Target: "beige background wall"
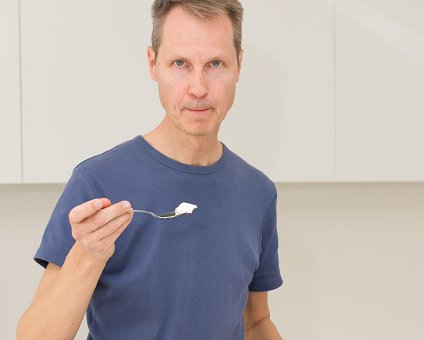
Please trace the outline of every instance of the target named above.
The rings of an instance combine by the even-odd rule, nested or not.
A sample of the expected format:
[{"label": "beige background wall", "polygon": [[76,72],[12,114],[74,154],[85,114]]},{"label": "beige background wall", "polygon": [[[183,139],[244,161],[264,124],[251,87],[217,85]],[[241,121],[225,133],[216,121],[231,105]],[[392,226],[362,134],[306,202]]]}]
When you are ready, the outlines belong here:
[{"label": "beige background wall", "polygon": [[[424,335],[422,324],[424,313],[424,246],[424,183],[369,183],[299,184],[277,184],[279,193],[279,213],[280,257],[282,273],[285,281],[282,287],[270,293],[271,316],[286,340],[330,340],[376,340],[423,339]],[[0,284],[0,339],[13,339],[17,320],[29,303],[43,271],[32,259],[52,210],[63,188],[63,184],[43,185],[0,185],[0,229],[1,235],[0,254],[3,261]],[[86,327],[84,323],[76,339],[86,339]]]}]

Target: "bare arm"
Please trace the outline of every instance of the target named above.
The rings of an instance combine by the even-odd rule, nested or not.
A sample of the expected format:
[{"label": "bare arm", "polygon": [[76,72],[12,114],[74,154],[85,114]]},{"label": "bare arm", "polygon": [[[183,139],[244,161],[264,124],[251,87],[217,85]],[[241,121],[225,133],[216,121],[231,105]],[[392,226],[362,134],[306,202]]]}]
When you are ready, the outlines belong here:
[{"label": "bare arm", "polygon": [[129,208],[119,203],[112,205],[109,200],[103,198],[101,207],[96,207],[93,200],[74,208],[69,215],[72,227],[72,233],[76,241],[66,258],[62,267],[49,263],[41,280],[32,302],[19,321],[17,329],[17,339],[73,339],[77,333],[94,290],[107,261],[112,255],[114,251],[114,242],[131,222],[132,214],[127,212]]},{"label": "bare arm", "polygon": [[249,298],[244,312],[245,332],[245,340],[283,340],[277,329],[270,319],[270,313],[268,305],[268,296],[267,292],[249,292]]},{"label": "bare arm", "polygon": [[79,250],[76,244],[71,250],[63,266],[59,267],[51,263],[47,267],[43,276],[36,294],[30,306],[24,314],[21,319],[18,326],[17,335],[17,339],[73,339],[80,326],[90,299],[102,271],[104,267],[104,263],[87,260]]}]

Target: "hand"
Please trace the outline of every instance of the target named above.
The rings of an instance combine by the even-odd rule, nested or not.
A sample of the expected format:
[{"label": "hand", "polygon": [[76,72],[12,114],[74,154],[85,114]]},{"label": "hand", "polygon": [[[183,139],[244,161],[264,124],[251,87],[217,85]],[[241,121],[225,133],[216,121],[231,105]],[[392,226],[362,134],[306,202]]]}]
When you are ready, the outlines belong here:
[{"label": "hand", "polygon": [[73,208],[69,214],[69,220],[72,227],[72,235],[78,245],[84,253],[98,260],[106,261],[113,255],[115,248],[115,241],[122,233],[131,222],[133,217],[133,213],[128,211],[132,208],[128,201],[122,201],[112,205],[111,201],[105,197],[88,201]]}]

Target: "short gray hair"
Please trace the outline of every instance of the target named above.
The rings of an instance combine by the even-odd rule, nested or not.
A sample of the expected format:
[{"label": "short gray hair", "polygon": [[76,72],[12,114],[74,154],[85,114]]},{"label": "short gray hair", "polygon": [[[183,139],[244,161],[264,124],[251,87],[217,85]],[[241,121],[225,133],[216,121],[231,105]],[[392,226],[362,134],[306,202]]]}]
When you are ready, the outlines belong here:
[{"label": "short gray hair", "polygon": [[242,36],[243,7],[238,0],[155,0],[152,5],[153,29],[151,39],[152,47],[157,57],[159,47],[161,43],[163,23],[166,17],[173,7],[178,6],[182,6],[187,13],[201,19],[210,20],[221,14],[227,14],[230,20],[231,20],[234,33],[233,40],[237,55],[238,56],[241,50]]}]

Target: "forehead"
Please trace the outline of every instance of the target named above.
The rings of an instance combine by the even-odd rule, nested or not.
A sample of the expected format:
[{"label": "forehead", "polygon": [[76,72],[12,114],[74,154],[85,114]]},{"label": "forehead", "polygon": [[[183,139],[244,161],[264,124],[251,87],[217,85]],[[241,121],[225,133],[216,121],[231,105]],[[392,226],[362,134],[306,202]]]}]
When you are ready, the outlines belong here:
[{"label": "forehead", "polygon": [[193,52],[201,52],[206,55],[209,51],[214,54],[225,54],[232,55],[235,51],[233,40],[233,29],[231,21],[228,16],[224,14],[220,14],[213,18],[208,20],[203,20],[187,13],[181,6],[177,6],[170,11],[165,20],[162,30],[161,44],[159,48],[160,53],[171,54],[181,54]]}]

